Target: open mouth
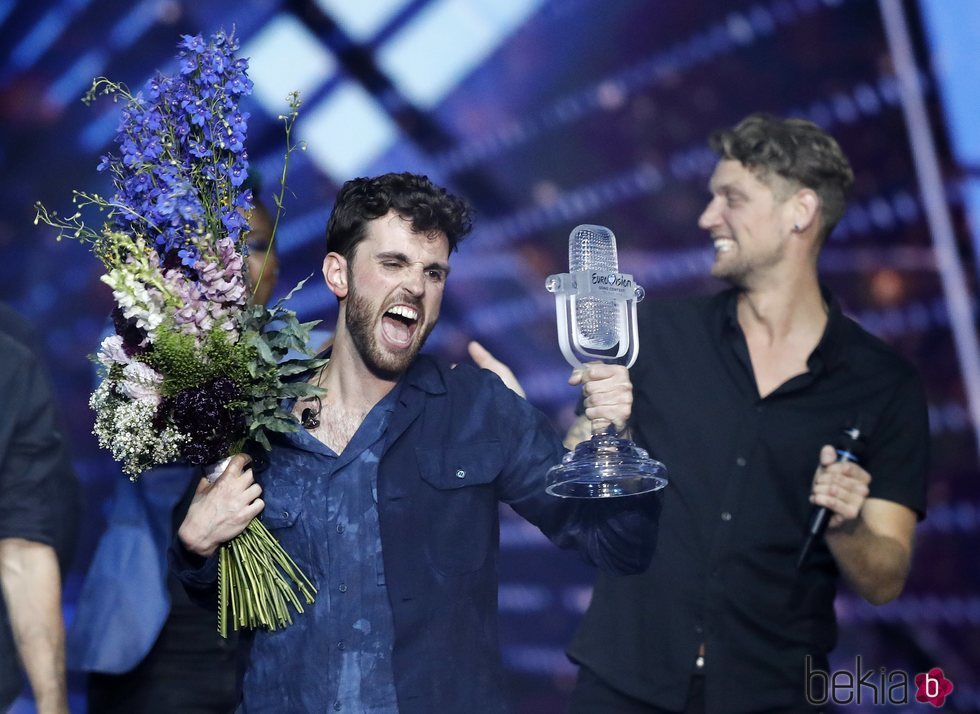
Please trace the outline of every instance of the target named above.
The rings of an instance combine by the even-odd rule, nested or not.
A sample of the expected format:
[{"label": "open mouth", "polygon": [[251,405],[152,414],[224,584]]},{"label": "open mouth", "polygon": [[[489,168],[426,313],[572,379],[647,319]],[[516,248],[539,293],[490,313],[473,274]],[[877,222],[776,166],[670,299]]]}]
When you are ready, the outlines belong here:
[{"label": "open mouth", "polygon": [[735,247],[735,243],[733,240],[726,238],[715,238],[713,242],[716,253],[724,253],[730,251]]},{"label": "open mouth", "polygon": [[396,347],[406,347],[410,345],[419,323],[419,312],[416,308],[399,304],[391,307],[383,314],[381,323],[383,335],[387,341]]}]

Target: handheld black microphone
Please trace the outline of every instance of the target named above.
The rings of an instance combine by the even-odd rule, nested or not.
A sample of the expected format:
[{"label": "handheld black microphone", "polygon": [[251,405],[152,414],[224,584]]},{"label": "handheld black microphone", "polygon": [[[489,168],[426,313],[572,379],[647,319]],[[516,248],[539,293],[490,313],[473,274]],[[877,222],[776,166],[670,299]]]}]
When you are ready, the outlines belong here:
[{"label": "handheld black microphone", "polygon": [[[863,452],[864,446],[864,436],[859,419],[851,426],[842,430],[835,446],[838,457],[837,463],[847,461],[858,463]],[[797,563],[797,569],[802,568],[817,539],[823,534],[831,515],[830,510],[826,507],[818,507],[812,515],[807,534],[799,555]]]}]

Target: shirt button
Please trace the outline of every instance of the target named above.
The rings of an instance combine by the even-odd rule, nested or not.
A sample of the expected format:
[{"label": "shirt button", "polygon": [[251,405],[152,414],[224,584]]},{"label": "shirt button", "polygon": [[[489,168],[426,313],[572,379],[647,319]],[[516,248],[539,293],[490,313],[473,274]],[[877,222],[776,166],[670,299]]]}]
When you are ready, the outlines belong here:
[{"label": "shirt button", "polygon": [[736,462],[737,466],[742,467],[746,466],[747,460],[743,457],[740,456],[736,458]]},{"label": "shirt button", "polygon": [[460,469],[455,472],[456,477],[460,479],[464,479],[466,474],[464,470]]},{"label": "shirt button", "polygon": [[732,515],[730,512],[726,511],[721,513],[721,519],[726,522],[731,520],[732,519]]},{"label": "shirt button", "polygon": [[283,511],[281,515],[282,515],[282,518],[287,519],[289,518],[289,512],[287,511]]},{"label": "shirt button", "polygon": [[698,634],[703,634],[703,626],[699,624],[694,626],[695,632]]},{"label": "shirt button", "polygon": [[348,588],[347,584],[341,583],[338,587],[339,592],[343,593],[347,593]]},{"label": "shirt button", "polygon": [[340,701],[336,701],[333,706],[334,711],[339,711],[342,709],[342,705]]},{"label": "shirt button", "polygon": [[338,524],[336,527],[336,532],[339,534],[343,534],[345,531],[345,526],[342,524]]},{"label": "shirt button", "polygon": [[346,646],[344,641],[340,641],[337,645],[338,650],[345,650]]}]

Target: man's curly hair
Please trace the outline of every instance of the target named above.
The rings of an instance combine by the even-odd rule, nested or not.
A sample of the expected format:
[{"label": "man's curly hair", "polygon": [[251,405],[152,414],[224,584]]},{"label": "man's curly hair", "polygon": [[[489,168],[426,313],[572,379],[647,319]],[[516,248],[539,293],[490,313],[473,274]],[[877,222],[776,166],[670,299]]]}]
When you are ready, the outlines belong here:
[{"label": "man's curly hair", "polygon": [[422,234],[441,232],[447,236],[451,253],[472,228],[471,209],[464,200],[433,184],[426,176],[409,173],[389,173],[371,178],[358,178],[347,181],[340,190],[326,228],[327,250],[344,256],[348,261],[352,260],[358,243],[365,237],[367,223],[392,211],[411,223],[412,231]]},{"label": "man's curly hair", "polygon": [[746,118],[733,128],[717,131],[709,139],[710,146],[722,159],[737,160],[752,171],[758,179],[775,189],[768,179],[775,174],[790,182],[796,188],[806,187],[813,190],[820,197],[822,222],[820,240],[824,239],[833,230],[845,211],[848,193],[854,181],[854,174],[849,162],[836,140],[814,123],[801,119],[784,119],[757,112]]}]

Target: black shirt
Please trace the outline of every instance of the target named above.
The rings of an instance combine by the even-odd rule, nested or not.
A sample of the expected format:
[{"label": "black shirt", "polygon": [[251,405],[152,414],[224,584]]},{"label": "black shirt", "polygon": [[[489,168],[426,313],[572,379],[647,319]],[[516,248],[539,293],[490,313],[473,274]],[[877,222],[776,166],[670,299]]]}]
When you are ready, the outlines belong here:
[{"label": "black shirt", "polygon": [[868,438],[861,464],[871,475],[870,496],[900,503],[924,515],[929,433],[923,389],[912,366],[844,315],[828,294],[829,318],[823,337],[808,361],[808,372],[792,378],[764,399],[759,397],[745,340],[736,318],[737,292],[730,290],[713,297],[644,303],[640,318],[641,353],[632,373],[635,399],[632,426],[635,440],[668,468],[657,553],[648,572],[616,579],[600,576],[589,611],[568,653],[614,688],[664,708],[682,709],[700,644],[705,643],[706,709],[712,712],[740,712],[787,707],[804,701],[804,657],[809,654],[822,664],[837,638],[833,606],[838,570],[822,538],[799,573],[795,564],[812,510],[808,500],[821,446],[837,442],[839,433],[858,417]]},{"label": "black shirt", "polygon": [[[65,451],[58,427],[54,401],[48,381],[41,371],[37,356],[29,349],[30,333],[24,322],[4,305],[0,304],[0,539],[13,538],[29,540],[51,545],[61,554],[69,549],[77,519],[77,481]],[[2,596],[0,598],[0,711],[4,711],[22,687],[13,638]]]}]

